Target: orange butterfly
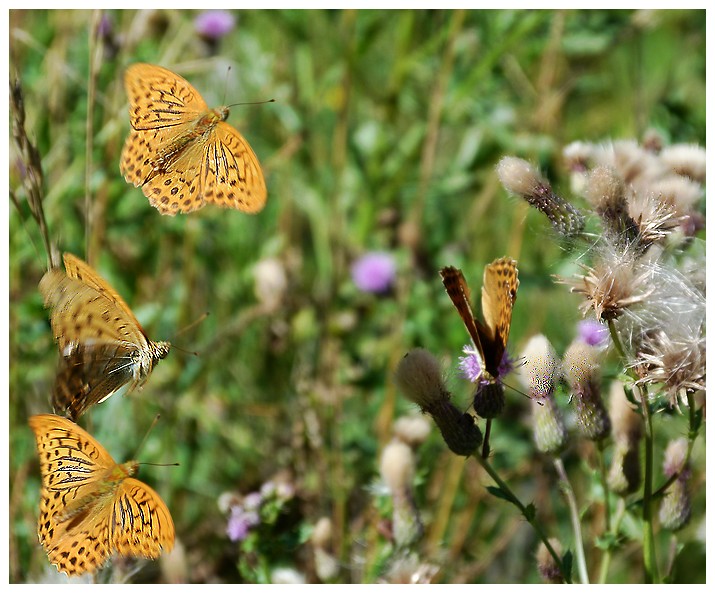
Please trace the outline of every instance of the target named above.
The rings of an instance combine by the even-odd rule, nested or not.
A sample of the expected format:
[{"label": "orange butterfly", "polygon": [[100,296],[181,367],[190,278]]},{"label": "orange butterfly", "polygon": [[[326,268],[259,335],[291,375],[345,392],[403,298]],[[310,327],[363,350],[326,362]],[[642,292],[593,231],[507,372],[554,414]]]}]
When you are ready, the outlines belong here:
[{"label": "orange butterfly", "polygon": [[461,270],[447,266],[439,271],[445,288],[464,323],[486,371],[488,381],[496,380],[500,373],[500,367],[505,351],[510,329],[513,308],[519,283],[516,261],[505,257],[494,261],[485,267],[482,290],[482,306],[483,324],[474,316],[470,303],[470,291]]},{"label": "orange butterfly", "polygon": [[105,400],[124,385],[130,383],[129,391],[144,384],[158,361],[166,357],[170,350],[170,342],[152,342],[129,307],[113,288],[85,262],[69,253],[63,255],[66,274],[60,269],[50,269],[42,278],[39,285],[46,306],[51,308],[51,325],[60,350],[60,359],[53,391],[53,405],[56,412],[66,412],[74,421],[89,407]]},{"label": "orange butterfly", "polygon": [[164,551],[170,551],[174,546],[175,530],[169,510],[156,492],[144,483],[131,477],[136,473],[139,463],[133,460],[118,465],[102,446],[88,433],[68,419],[48,414],[31,416],[29,424],[35,434],[42,478],[38,537],[51,562],[61,572],[74,576],[97,571],[112,554],[156,559]]},{"label": "orange butterfly", "polygon": [[264,177],[256,155],[241,134],[225,121],[229,114],[228,106],[210,110],[196,89],[182,77],[160,66],[139,63],[128,67],[124,79],[128,97],[131,128],[121,155],[120,170],[126,181],[142,188],[143,193],[162,214],[174,215],[178,212],[186,213],[198,210],[208,203],[252,213],[260,211],[265,204],[267,192]]}]

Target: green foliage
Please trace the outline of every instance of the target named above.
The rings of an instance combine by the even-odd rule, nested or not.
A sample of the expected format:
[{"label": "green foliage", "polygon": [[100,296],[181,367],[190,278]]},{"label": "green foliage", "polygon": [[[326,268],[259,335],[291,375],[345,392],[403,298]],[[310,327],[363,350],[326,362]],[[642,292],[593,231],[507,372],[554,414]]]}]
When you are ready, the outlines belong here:
[{"label": "green foliage", "polygon": [[[641,137],[652,126],[673,142],[705,143],[705,11],[339,11],[265,10],[235,11],[237,27],[214,45],[203,41],[193,30],[197,11],[78,11],[10,10],[10,77],[23,85],[27,132],[42,156],[45,213],[54,245],[89,260],[129,303],[153,340],[166,339],[197,356],[175,349],[157,367],[142,392],[115,395],[80,420],[119,462],[132,456],[157,412],[162,416],[140,453],[141,462],[179,463],[179,467],[142,467],[139,476],[159,492],[171,510],[186,557],[181,568],[142,568],[132,581],[269,582],[275,566],[291,566],[316,582],[307,535],[321,515],[333,519],[332,552],[340,562],[339,582],[374,582],[385,577],[393,547],[380,523],[386,511],[371,491],[382,446],[391,438],[394,419],[415,409],[396,394],[391,375],[401,356],[415,345],[427,348],[453,368],[467,337],[444,292],[436,270],[445,265],[461,267],[477,295],[484,264],[506,254],[518,260],[521,284],[512,322],[510,351],[515,353],[531,335],[543,331],[561,353],[575,333],[578,300],[550,277],[575,268],[571,257],[554,241],[548,222],[499,188],[493,168],[500,157],[512,153],[538,164],[564,196],[570,196],[560,150],[573,140]],[[268,187],[267,207],[256,217],[209,207],[189,216],[163,217],[119,173],[119,156],[129,127],[122,75],[127,65],[141,60],[162,65],[189,79],[210,105],[276,98],[271,105],[233,107],[229,120],[248,140],[264,166]],[[9,217],[9,270],[10,582],[34,582],[45,578],[48,562],[36,538],[39,472],[28,416],[49,412],[57,352],[37,287],[47,262],[21,183],[27,170],[10,139],[10,187],[20,202]],[[512,507],[486,496],[469,462],[455,470],[435,433],[419,450],[417,501],[427,529],[420,557],[440,565],[440,582],[537,582],[533,537],[519,537]],[[548,464],[530,446],[526,399],[508,390],[505,417],[494,421],[492,447],[495,465],[510,468],[509,482],[564,534],[569,522]],[[228,540],[217,500],[224,491],[250,493],[280,473],[293,483],[296,494],[288,517],[277,507],[239,547]],[[379,295],[360,292],[349,272],[356,257],[375,249],[392,253],[399,269],[392,291]],[[260,261],[277,260],[287,285],[269,307],[256,290]],[[612,559],[610,581],[640,582],[643,570],[625,554]],[[704,583],[704,565],[680,553],[674,576]],[[447,380],[457,406],[466,410],[470,392],[451,370]],[[111,31],[98,41],[89,34],[95,18],[109,19]],[[585,458],[582,451],[571,451],[564,463],[577,474]],[[588,491],[591,476],[582,474],[576,491]],[[210,316],[184,333],[177,333],[207,312]],[[90,116],[94,132],[88,143],[86,131]]]}]

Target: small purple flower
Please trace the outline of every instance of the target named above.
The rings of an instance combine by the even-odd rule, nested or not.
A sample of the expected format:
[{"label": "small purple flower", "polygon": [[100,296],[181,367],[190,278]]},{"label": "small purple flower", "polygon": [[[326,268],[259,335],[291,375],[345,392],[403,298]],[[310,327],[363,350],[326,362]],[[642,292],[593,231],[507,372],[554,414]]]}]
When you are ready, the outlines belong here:
[{"label": "small purple flower", "polygon": [[231,508],[231,515],[228,522],[226,530],[227,535],[231,541],[241,541],[246,538],[251,527],[257,525],[260,521],[258,514],[252,511],[247,512],[240,506],[235,506]]},{"label": "small purple flower", "polygon": [[258,492],[253,492],[245,496],[243,503],[244,508],[248,511],[257,511],[260,507],[263,500],[262,494]]},{"label": "small purple flower", "polygon": [[358,288],[363,292],[374,293],[385,293],[390,289],[395,279],[396,271],[396,266],[393,256],[388,253],[382,252],[370,252],[358,259],[353,265],[351,271],[353,280]]},{"label": "small purple flower", "polygon": [[195,30],[200,36],[210,40],[215,40],[219,39],[232,31],[235,26],[235,18],[231,13],[221,10],[202,11],[195,19],[194,22]]},{"label": "small purple flower", "polygon": [[585,320],[578,323],[578,331],[579,337],[582,341],[591,346],[602,346],[608,341],[608,329],[603,325],[595,321],[589,320]]},{"label": "small purple flower", "polygon": [[[467,355],[459,358],[458,366],[464,378],[474,383],[488,383],[483,374],[483,368],[480,354],[476,351],[472,345],[464,345],[463,352]],[[498,370],[500,378],[510,373],[514,367],[514,361],[505,350]]]},{"label": "small purple flower", "polygon": [[478,382],[482,375],[482,367],[480,355],[471,345],[464,345],[463,352],[467,355],[463,357],[459,357],[459,361],[458,366],[462,373],[463,377],[471,382],[476,383]]}]

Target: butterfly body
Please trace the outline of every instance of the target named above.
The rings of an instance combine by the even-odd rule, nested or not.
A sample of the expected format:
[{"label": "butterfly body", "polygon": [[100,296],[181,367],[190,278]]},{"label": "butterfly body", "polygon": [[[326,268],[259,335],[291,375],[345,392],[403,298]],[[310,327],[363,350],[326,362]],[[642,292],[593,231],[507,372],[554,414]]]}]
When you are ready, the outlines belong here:
[{"label": "butterfly body", "polygon": [[29,424],[35,434],[42,478],[38,537],[50,560],[60,571],[72,576],[96,571],[114,554],[154,558],[173,547],[175,536],[174,525],[167,507],[156,492],[147,485],[132,477],[139,467],[135,460],[118,465],[102,446],[88,433],[68,419],[48,414],[30,417]]},{"label": "butterfly body", "polygon": [[49,270],[40,281],[40,289],[47,307],[51,308],[51,325],[60,350],[60,357],[53,392],[53,404],[56,412],[67,412],[71,419],[76,419],[90,406],[105,400],[127,383],[130,391],[140,387],[145,383],[158,361],[166,357],[170,350],[170,343],[150,340],[128,306],[107,282],[83,261],[66,252],[64,258],[66,272],[56,269]]},{"label": "butterfly body", "polygon": [[188,81],[164,68],[148,64],[134,64],[125,72],[125,85],[128,97],[131,129],[124,146],[120,161],[120,169],[127,182],[141,188],[150,203],[163,214],[174,215],[178,212],[187,213],[198,209],[209,203],[252,213],[262,210],[266,199],[266,185],[257,157],[242,135],[225,121],[229,114],[229,107],[209,109],[204,100]]}]

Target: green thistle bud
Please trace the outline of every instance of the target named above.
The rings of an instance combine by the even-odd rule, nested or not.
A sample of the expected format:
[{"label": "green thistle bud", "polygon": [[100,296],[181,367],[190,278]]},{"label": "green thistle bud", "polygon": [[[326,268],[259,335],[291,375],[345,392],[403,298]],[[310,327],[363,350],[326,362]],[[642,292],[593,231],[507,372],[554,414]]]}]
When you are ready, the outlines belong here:
[{"label": "green thistle bud", "polygon": [[687,486],[687,479],[685,475],[681,474],[669,488],[664,497],[660,506],[659,517],[663,527],[672,531],[676,531],[684,527],[688,522],[691,516],[691,501]]},{"label": "green thistle bud", "polygon": [[552,396],[548,396],[538,400],[532,400],[532,410],[534,425],[534,438],[537,449],[543,453],[554,455],[558,455],[565,448],[567,441],[567,433],[562,416]]},{"label": "green thistle bud", "polygon": [[474,409],[477,415],[483,418],[494,418],[500,415],[503,410],[505,403],[505,397],[503,388],[500,383],[483,383],[478,386],[474,398]]}]

